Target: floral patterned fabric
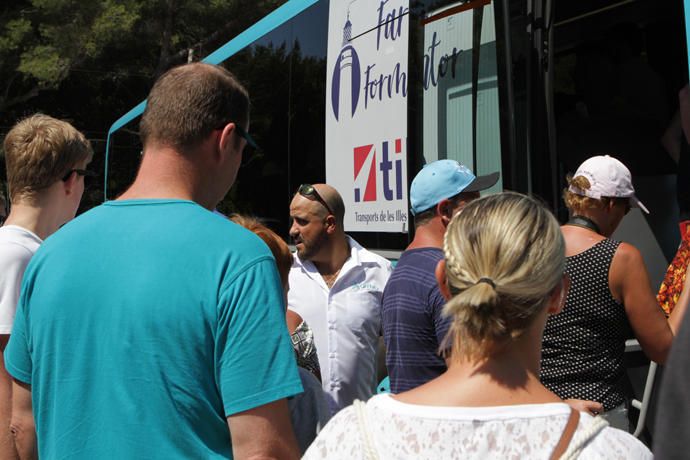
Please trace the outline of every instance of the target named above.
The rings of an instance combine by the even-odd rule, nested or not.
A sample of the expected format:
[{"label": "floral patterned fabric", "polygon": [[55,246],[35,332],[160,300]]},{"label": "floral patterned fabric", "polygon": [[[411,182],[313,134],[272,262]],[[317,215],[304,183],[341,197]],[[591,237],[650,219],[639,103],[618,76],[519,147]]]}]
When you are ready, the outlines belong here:
[{"label": "floral patterned fabric", "polygon": [[682,291],[686,276],[687,265],[690,260],[690,236],[688,233],[688,225],[690,221],[685,221],[681,223],[681,230],[682,240],[675,256],[668,268],[665,276],[657,295],[657,301],[667,314],[670,314],[675,306]]},{"label": "floral patterned fabric", "polygon": [[[399,402],[386,394],[372,397],[366,404],[364,420],[359,419],[353,406],[343,409],[325,427],[307,451],[302,460],[326,459],[330,460],[387,459],[441,460],[450,459],[548,459],[561,436],[571,411],[570,407],[563,403],[535,404],[489,407],[448,407],[415,405]],[[622,430],[606,427],[587,443],[579,456],[579,460],[596,459],[652,459],[651,452],[637,439]],[[571,442],[575,443],[583,439],[594,418],[581,412],[579,425]],[[369,443],[365,442],[364,436],[368,437]],[[366,451],[367,443],[371,449]]]},{"label": "floral patterned fabric", "polygon": [[303,368],[310,372],[321,382],[320,369],[313,333],[313,331],[303,320],[297,327],[291,335],[291,338],[297,361],[298,366]]}]

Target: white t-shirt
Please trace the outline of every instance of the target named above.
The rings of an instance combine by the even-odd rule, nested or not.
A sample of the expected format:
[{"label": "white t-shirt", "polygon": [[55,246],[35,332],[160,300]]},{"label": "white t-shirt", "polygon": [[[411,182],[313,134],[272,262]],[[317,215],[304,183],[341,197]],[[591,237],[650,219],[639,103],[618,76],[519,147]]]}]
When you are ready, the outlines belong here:
[{"label": "white t-shirt", "polygon": [[13,225],[0,226],[0,334],[10,334],[12,327],[19,298],[21,284],[24,272],[31,258],[39,247],[42,241],[37,235],[21,227]]},{"label": "white t-shirt", "polygon": [[289,276],[288,308],[297,312],[312,329],[321,370],[323,389],[328,394],[332,412],[351,404],[356,399],[365,400],[373,395],[376,385],[376,355],[381,328],[381,301],[384,288],[392,270],[390,262],[384,258],[365,249],[348,236],[351,252],[330,290],[313,263],[307,260],[303,261],[296,255]]},{"label": "white t-shirt", "polygon": [[[366,405],[366,421],[372,443],[380,459],[432,459],[436,460],[462,458],[475,459],[515,459],[519,458],[548,459],[562,434],[570,413],[570,407],[564,403],[557,403],[488,407],[439,407],[405,404],[383,394],[371,398]],[[362,432],[354,406],[350,406],[337,414],[325,427],[302,459],[364,459]],[[652,454],[640,441],[624,431],[606,427],[585,446],[580,455],[579,459],[652,459]],[[577,442],[594,418],[581,412],[579,424],[571,442]]]}]

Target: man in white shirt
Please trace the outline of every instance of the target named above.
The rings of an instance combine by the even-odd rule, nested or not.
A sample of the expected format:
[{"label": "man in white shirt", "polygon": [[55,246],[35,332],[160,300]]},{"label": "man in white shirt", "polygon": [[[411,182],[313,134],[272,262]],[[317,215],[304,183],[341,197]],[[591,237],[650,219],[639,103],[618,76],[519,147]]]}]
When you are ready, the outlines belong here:
[{"label": "man in white shirt", "polygon": [[290,233],[298,250],[289,277],[288,308],[300,314],[306,323],[312,328],[320,364],[324,391],[329,395],[332,413],[350,404],[356,399],[365,400],[374,394],[376,383],[376,351],[381,329],[381,305],[382,293],[392,269],[389,261],[365,249],[345,234],[343,224],[345,208],[342,198],[334,188],[325,184],[301,185],[290,205],[291,226]]},{"label": "man in white shirt", "polygon": [[[0,347],[3,353],[8,342],[14,320],[23,274],[31,258],[45,238],[75,216],[84,190],[84,176],[94,174],[84,169],[94,155],[89,141],[69,123],[41,114],[36,114],[20,121],[9,131],[4,141],[4,149],[11,207],[9,215],[0,230],[0,321]],[[4,428],[0,432],[0,458],[14,458],[16,454],[9,430],[11,411],[11,379],[5,370],[4,360],[0,352],[0,422]]]}]

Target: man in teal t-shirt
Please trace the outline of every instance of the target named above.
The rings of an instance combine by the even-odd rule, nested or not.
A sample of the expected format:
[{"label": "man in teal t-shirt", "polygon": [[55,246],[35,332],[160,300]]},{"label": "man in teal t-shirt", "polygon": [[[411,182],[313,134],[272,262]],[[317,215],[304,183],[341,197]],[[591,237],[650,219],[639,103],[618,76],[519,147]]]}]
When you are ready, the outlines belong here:
[{"label": "man in teal t-shirt", "polygon": [[36,445],[41,458],[206,458],[251,457],[297,458],[298,452],[291,426],[285,398],[302,391],[285,323],[282,288],[273,258],[264,243],[252,233],[211,212],[234,182],[248,136],[248,96],[239,83],[225,69],[205,64],[190,64],[168,71],[153,86],[140,127],[144,153],[137,178],[127,193],[81,216],[48,239],[34,257],[25,274],[14,330],[5,354],[6,367],[14,379],[14,422],[30,428],[32,407],[36,430],[20,430],[15,440],[21,455],[31,456]]}]

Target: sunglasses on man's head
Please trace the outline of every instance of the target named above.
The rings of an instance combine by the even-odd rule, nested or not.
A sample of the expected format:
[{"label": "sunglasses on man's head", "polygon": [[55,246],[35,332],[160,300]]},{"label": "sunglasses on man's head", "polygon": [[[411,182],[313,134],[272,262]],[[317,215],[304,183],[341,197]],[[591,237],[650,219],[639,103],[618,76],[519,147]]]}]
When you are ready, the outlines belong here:
[{"label": "sunglasses on man's head", "polygon": [[298,189],[298,193],[302,196],[311,200],[315,200],[321,203],[328,211],[331,215],[335,215],[332,209],[320,195],[314,186],[310,184],[302,184]]},{"label": "sunglasses on man's head", "polygon": [[75,173],[80,176],[87,177],[97,177],[98,175],[99,174],[93,171],[82,169],[76,169],[76,168],[68,171],[64,177],[63,176],[62,181],[67,181],[72,174],[73,173]]}]

